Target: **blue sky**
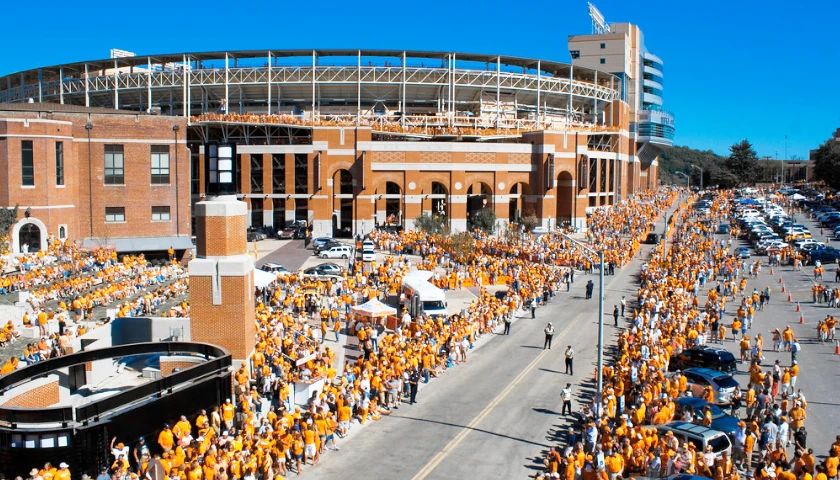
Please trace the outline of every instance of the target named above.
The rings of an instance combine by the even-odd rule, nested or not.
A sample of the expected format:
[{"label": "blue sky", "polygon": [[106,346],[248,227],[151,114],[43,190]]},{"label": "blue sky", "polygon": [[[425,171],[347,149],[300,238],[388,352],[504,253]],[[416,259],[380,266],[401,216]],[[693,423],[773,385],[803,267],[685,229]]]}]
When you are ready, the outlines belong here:
[{"label": "blue sky", "polygon": [[[152,1],[85,8],[81,4],[49,1],[40,2],[36,11],[28,3],[12,2],[4,8],[7,20],[0,51],[0,75],[36,67],[74,61],[107,58],[112,47],[145,54],[238,49],[332,48],[377,48],[458,51],[521,56],[568,62],[567,35],[591,32],[586,0],[562,0],[531,2],[411,2],[371,0],[364,2],[194,2]],[[730,145],[746,137],[754,144],[759,155],[783,156],[788,135],[788,155],[806,156],[840,126],[840,93],[837,88],[840,66],[834,23],[840,15],[840,1],[814,0],[800,8],[783,1],[710,0],[699,2],[650,0],[643,2],[594,0],[609,22],[632,22],[642,27],[648,49],[663,59],[665,67],[665,106],[676,115],[677,137],[675,143],[726,154]]]}]

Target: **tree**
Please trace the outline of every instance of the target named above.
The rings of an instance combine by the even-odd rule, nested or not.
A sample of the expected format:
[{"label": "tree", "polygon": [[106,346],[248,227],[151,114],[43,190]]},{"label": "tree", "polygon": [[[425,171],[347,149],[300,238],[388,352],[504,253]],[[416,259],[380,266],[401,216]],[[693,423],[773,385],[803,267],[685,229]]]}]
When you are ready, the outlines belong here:
[{"label": "tree", "polygon": [[832,138],[821,145],[814,154],[815,170],[815,178],[822,180],[830,187],[834,189],[840,189],[840,142],[836,139]]},{"label": "tree", "polygon": [[730,148],[730,154],[724,162],[724,168],[736,177],[741,184],[751,184],[757,181],[759,174],[759,164],[757,154],[748,140],[745,139],[740,142],[732,145]]},{"label": "tree", "polygon": [[437,214],[428,214],[424,213],[415,219],[415,227],[429,234],[436,234],[444,236],[448,236],[450,232],[449,222],[446,216]]},{"label": "tree", "polygon": [[542,222],[538,219],[532,212],[521,219],[521,222],[526,232],[530,232]]},{"label": "tree", "polygon": [[17,221],[18,209],[18,205],[16,205],[12,208],[0,208],[0,251],[6,249],[5,243],[9,240],[7,237],[11,228]]},{"label": "tree", "polygon": [[492,209],[485,207],[473,214],[471,220],[474,226],[483,230],[486,232],[492,232],[496,221],[496,214]]},{"label": "tree", "polygon": [[473,236],[466,232],[462,232],[449,237],[450,249],[453,256],[453,260],[460,263],[465,261],[468,256],[474,249],[475,240]]}]

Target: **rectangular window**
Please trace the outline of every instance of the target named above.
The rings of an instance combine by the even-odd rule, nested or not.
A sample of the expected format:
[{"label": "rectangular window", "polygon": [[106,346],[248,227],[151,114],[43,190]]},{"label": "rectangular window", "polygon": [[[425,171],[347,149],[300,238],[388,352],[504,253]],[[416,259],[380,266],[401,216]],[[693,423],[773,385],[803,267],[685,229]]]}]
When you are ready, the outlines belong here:
[{"label": "rectangular window", "polygon": [[151,145],[151,185],[168,185],[170,182],[170,168],[169,147],[165,145]]},{"label": "rectangular window", "polygon": [[104,185],[124,185],[124,151],[122,145],[104,145]]},{"label": "rectangular window", "polygon": [[599,192],[607,192],[607,181],[609,174],[607,167],[607,159],[600,159],[600,188]]},{"label": "rectangular window", "polygon": [[125,207],[105,207],[105,219],[106,223],[120,223],[125,222]]},{"label": "rectangular window", "polygon": [[152,214],[151,219],[154,222],[167,222],[171,220],[170,210],[170,206],[152,206],[151,209]]},{"label": "rectangular window", "polygon": [[55,160],[56,162],[56,186],[62,186],[65,184],[64,177],[64,169],[63,146],[63,142],[56,142]]},{"label": "rectangular window", "polygon": [[251,193],[263,193],[263,154],[253,154],[250,156],[251,168]]},{"label": "rectangular window", "polygon": [[285,154],[272,154],[272,165],[273,169],[272,176],[272,181],[273,193],[277,194],[280,193],[285,193]]},{"label": "rectangular window", "polygon": [[604,64],[606,63],[606,59],[604,58],[600,58],[600,64]]},{"label": "rectangular window", "polygon": [[605,49],[606,47],[606,43],[600,43],[600,49]]},{"label": "rectangular window", "polygon": [[35,186],[34,175],[34,166],[33,145],[33,141],[29,140],[22,140],[22,147],[21,157],[22,165],[22,186]]},{"label": "rectangular window", "polygon": [[308,154],[295,154],[294,161],[294,179],[295,183],[294,188],[294,193],[299,194],[305,194],[309,193],[308,184],[309,179],[308,158]]},{"label": "rectangular window", "polygon": [[191,177],[191,195],[199,195],[200,167],[201,169],[199,154],[197,149],[193,149],[190,154],[191,162],[191,169],[190,173]]}]

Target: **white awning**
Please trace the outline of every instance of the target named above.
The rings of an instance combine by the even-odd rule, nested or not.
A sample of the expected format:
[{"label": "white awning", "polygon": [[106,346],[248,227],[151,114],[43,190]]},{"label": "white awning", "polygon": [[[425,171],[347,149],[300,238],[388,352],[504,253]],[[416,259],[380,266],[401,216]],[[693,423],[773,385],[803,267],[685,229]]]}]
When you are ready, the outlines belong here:
[{"label": "white awning", "polygon": [[190,237],[186,236],[164,236],[160,237],[109,238],[105,239],[95,238],[82,239],[82,248],[87,249],[111,246],[119,253],[142,252],[167,251],[171,246],[176,251],[181,250],[192,249],[194,246]]},{"label": "white awning", "polygon": [[275,274],[258,269],[254,269],[254,279],[255,287],[262,289],[267,287],[273,283],[278,278]]},{"label": "white awning", "polygon": [[376,318],[396,315],[397,311],[396,309],[387,305],[376,299],[372,299],[364,304],[352,307],[353,312],[366,317]]}]

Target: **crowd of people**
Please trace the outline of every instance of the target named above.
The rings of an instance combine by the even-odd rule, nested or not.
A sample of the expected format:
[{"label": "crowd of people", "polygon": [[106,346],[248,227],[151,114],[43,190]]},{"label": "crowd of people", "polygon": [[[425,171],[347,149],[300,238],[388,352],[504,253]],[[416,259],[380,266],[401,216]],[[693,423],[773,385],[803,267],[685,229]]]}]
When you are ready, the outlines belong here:
[{"label": "crowd of people", "polygon": [[[139,455],[129,454],[125,445],[114,450],[110,472],[120,478],[132,475],[144,476],[151,465],[159,460],[170,479],[233,478],[273,479],[302,471],[318,462],[327,449],[338,449],[338,443],[354,426],[378,420],[404,405],[417,402],[418,387],[469,359],[469,353],[479,338],[509,326],[516,312],[548,303],[578,267],[592,268],[592,261],[562,236],[521,234],[503,239],[475,233],[471,250],[459,253],[447,239],[410,232],[397,234],[375,231],[369,236],[386,255],[383,262],[355,263],[337,281],[321,280],[292,273],[284,276],[264,293],[256,309],[257,338],[255,352],[248,365],[236,371],[234,395],[222,405],[193,419],[165,425],[152,446],[145,445]],[[353,308],[371,299],[400,294],[402,278],[413,269],[433,270],[433,281],[446,288],[458,289],[466,282],[479,286],[504,283],[510,286],[505,296],[497,296],[484,289],[465,309],[446,318],[414,317],[402,308],[390,328],[355,313]],[[589,242],[601,242],[609,248],[632,256],[657,216],[677,197],[675,192],[662,190],[627,202],[610,213],[597,213]],[[323,387],[304,405],[294,404],[293,386],[323,381]],[[343,365],[336,361],[337,348],[330,348],[342,335],[359,350],[358,358],[347,357]],[[610,260],[618,267],[626,263],[617,255]],[[185,301],[173,308],[182,312],[190,307]],[[607,231],[618,227],[615,236]]]},{"label": "crowd of people", "polygon": [[[570,429],[565,447],[551,449],[546,456],[544,478],[625,478],[639,476],[658,478],[676,474],[690,474],[721,480],[741,478],[803,480],[835,478],[840,457],[840,440],[831,445],[824,462],[816,462],[814,450],[808,446],[805,425],[808,402],[796,383],[800,373],[796,358],[801,346],[789,325],[784,331],[773,330],[773,350],[791,352],[788,366],[778,360],[768,369],[764,365],[762,334],[749,335],[758,329],[755,316],[770,299],[769,287],[747,287],[752,278],[746,262],[730,254],[731,242],[715,238],[716,224],[731,219],[729,195],[723,191],[716,196],[709,215],[696,215],[688,205],[675,215],[667,249],[660,243],[642,270],[637,307],[630,316],[628,328],[618,335],[618,354],[600,371],[605,388],[578,412],[577,426]],[[695,411],[676,402],[679,397],[697,395],[714,403],[714,393],[709,385],[700,392],[692,388],[682,371],[669,372],[669,360],[686,348],[729,340],[729,331],[741,349],[741,361],[748,365],[749,384],[733,393],[728,412],[739,419],[737,431],[732,433],[732,453],[722,455],[689,442],[681,443],[671,432],[662,434],[654,427],[676,419],[707,425],[712,424],[711,408]],[[833,333],[834,320],[822,329]],[[736,313],[730,324],[725,312]]]}]

